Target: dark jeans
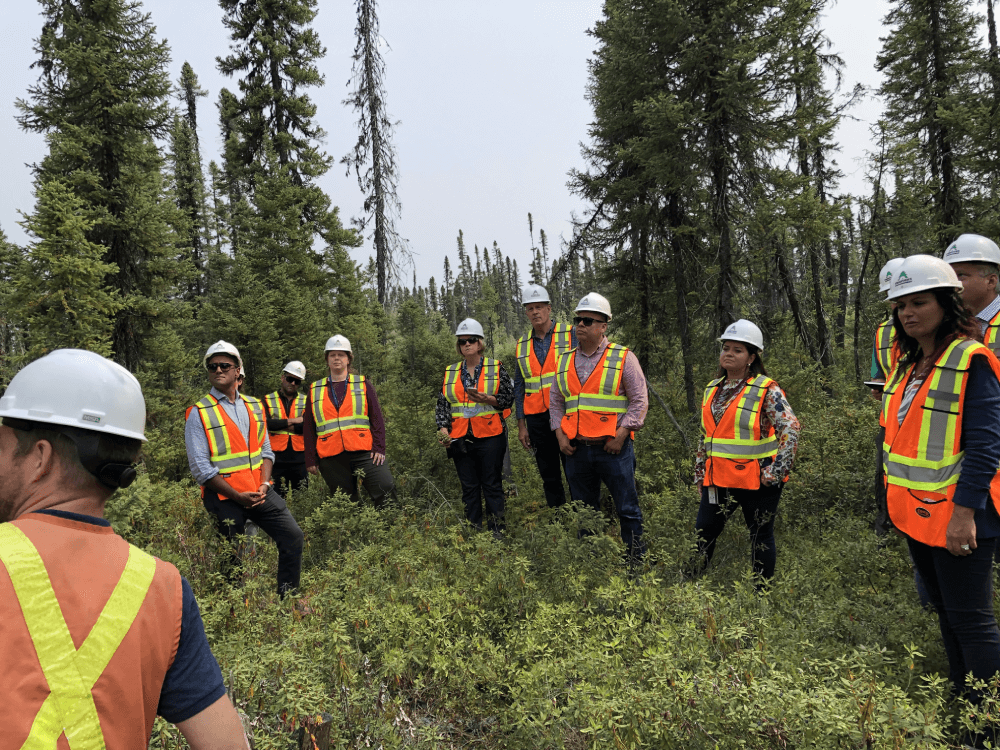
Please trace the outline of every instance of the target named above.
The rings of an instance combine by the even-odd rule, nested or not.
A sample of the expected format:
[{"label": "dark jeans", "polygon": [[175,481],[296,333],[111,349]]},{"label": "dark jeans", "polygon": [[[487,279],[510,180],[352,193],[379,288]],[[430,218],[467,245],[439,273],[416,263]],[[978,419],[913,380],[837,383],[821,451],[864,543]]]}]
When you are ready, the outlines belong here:
[{"label": "dark jeans", "polygon": [[708,503],[708,489],[703,487],[701,493],[701,500],[696,521],[699,552],[702,557],[701,567],[706,566],[714,554],[717,539],[721,534],[729,517],[740,507],[750,536],[753,572],[767,580],[773,577],[776,563],[776,546],[774,534],[774,522],[778,505],[784,484],[773,486],[763,486],[757,490],[717,488],[718,505]]},{"label": "dark jeans", "polygon": [[565,503],[565,494],[562,477],[563,469],[565,465],[565,456],[561,453],[555,433],[550,429],[549,416],[547,411],[541,414],[525,415],[525,422],[531,444],[535,452],[534,456],[542,482],[548,507],[558,507]]},{"label": "dark jeans", "polygon": [[340,489],[358,504],[361,500],[358,480],[355,474],[360,469],[364,475],[360,482],[371,497],[375,507],[381,507],[388,496],[395,500],[395,489],[394,480],[387,462],[375,466],[370,451],[346,451],[334,456],[319,458],[318,467],[332,494]]},{"label": "dark jeans", "polygon": [[565,469],[572,498],[600,511],[600,488],[602,480],[610,491],[620,523],[622,538],[626,545],[630,560],[639,561],[644,553],[642,517],[635,480],[635,456],[632,438],[626,438],[621,452],[616,455],[607,453],[602,446],[577,445],[574,454],[565,458]]},{"label": "dark jeans", "polygon": [[287,497],[289,487],[297,491],[307,485],[308,474],[304,461],[300,463],[277,462],[273,465],[271,478],[274,482],[275,491],[283,498]]},{"label": "dark jeans", "polygon": [[[502,483],[503,460],[508,447],[507,433],[505,429],[500,435],[484,438],[463,438],[462,442],[453,444],[449,451],[454,461],[457,473],[462,486],[462,495],[466,518],[472,526],[481,530],[483,522],[483,500],[485,500],[488,529],[499,532],[504,529],[505,499]],[[460,450],[464,442],[464,451]]]},{"label": "dark jeans", "polygon": [[[220,535],[231,541],[238,535],[243,534],[246,522],[251,521],[272,538],[277,546],[279,554],[277,576],[278,593],[282,596],[299,585],[303,544],[303,533],[288,509],[283,498],[271,488],[266,497],[264,503],[253,508],[247,508],[229,500],[220,500],[217,494],[209,490],[204,491],[203,504],[207,511],[215,517]],[[234,580],[234,569],[239,561],[236,551],[225,562],[225,572],[230,581]]]},{"label": "dark jeans", "polygon": [[[908,540],[911,557],[925,585],[932,605],[939,615],[939,624],[949,664],[951,680],[957,692],[964,692],[967,673],[971,672],[974,678],[989,681],[1000,669],[1000,637],[993,609],[992,565],[997,546],[997,538],[977,539],[977,548],[967,557],[955,557],[943,548],[932,547],[913,540]],[[980,696],[973,694],[969,697],[976,702]]]}]

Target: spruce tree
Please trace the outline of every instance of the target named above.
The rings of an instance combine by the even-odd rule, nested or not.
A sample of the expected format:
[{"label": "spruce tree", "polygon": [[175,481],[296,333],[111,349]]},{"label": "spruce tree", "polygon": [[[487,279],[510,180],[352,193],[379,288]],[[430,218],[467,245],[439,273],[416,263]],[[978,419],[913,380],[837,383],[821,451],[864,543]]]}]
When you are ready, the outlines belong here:
[{"label": "spruce tree", "polygon": [[[155,38],[155,30],[137,0],[42,0],[43,31],[36,44],[38,83],[29,89],[29,99],[18,101],[20,126],[27,130],[59,136],[50,140],[50,152],[36,168],[36,193],[40,199],[64,201],[63,189],[73,193],[87,217],[86,242],[103,250],[101,260],[112,272],[108,282],[117,295],[110,345],[115,357],[129,369],[137,369],[151,321],[165,312],[161,302],[174,270],[167,262],[166,250],[171,245],[163,205],[160,172],[163,162],[155,140],[166,135],[170,120],[167,45]],[[46,191],[46,182],[62,180],[62,187]],[[39,217],[34,218],[35,226],[43,226]],[[103,314],[111,308],[101,304]]]},{"label": "spruce tree", "polygon": [[13,281],[12,307],[22,311],[27,330],[27,354],[31,360],[57,348],[82,348],[107,356],[111,355],[114,317],[121,305],[119,295],[107,287],[109,278],[118,270],[113,264],[104,261],[105,248],[88,239],[94,228],[96,211],[88,206],[71,185],[61,180],[36,179],[36,209],[23,223],[24,228],[34,238],[28,249],[27,259]]}]

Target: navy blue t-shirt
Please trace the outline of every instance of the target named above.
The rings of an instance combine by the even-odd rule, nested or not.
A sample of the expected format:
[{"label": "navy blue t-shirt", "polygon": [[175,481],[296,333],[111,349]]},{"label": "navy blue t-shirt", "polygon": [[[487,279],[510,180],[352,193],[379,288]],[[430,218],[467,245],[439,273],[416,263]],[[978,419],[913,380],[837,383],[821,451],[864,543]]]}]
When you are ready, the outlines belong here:
[{"label": "navy blue t-shirt", "polygon": [[[190,719],[221,698],[226,692],[220,668],[209,646],[197,602],[188,581],[182,576],[182,620],[178,648],[173,662],[166,673],[160,696],[157,713],[171,723],[175,724]],[[110,528],[110,522],[101,518],[64,511],[49,509],[35,512]]]}]

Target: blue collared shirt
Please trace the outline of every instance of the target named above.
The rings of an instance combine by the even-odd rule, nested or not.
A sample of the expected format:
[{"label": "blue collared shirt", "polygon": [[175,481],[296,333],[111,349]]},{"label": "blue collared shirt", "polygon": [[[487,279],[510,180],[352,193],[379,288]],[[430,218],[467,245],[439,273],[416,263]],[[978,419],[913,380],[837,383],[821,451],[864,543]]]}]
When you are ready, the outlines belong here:
[{"label": "blue collared shirt", "polygon": [[993,299],[994,300],[975,316],[980,329],[980,333],[984,335],[990,321],[1000,312],[1000,294]]},{"label": "blue collared shirt", "polygon": [[[211,462],[209,442],[200,418],[193,408],[185,424],[185,441],[190,470],[196,482],[203,487],[213,477],[220,473]],[[213,386],[209,394],[217,399],[225,412],[236,424],[245,440],[249,441],[250,420],[247,406],[237,392],[236,401],[231,401],[228,397]],[[269,436],[266,432],[262,448],[262,458],[274,461],[274,454],[270,445]]]},{"label": "blue collared shirt", "polygon": [[[518,420],[525,417],[524,411],[525,381],[519,363],[514,362],[514,393],[515,415]],[[534,353],[540,363],[544,363],[552,343],[552,337],[556,322],[552,321],[548,332],[541,338],[537,337],[532,328],[531,341]],[[575,327],[571,327],[571,348],[577,348]]]}]

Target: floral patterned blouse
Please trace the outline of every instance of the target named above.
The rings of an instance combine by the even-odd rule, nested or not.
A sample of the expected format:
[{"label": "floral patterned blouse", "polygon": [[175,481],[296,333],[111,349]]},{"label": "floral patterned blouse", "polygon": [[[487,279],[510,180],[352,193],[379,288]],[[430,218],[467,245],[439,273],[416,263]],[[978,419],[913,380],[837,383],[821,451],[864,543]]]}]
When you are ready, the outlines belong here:
[{"label": "floral patterned blouse", "polygon": [[[777,456],[761,459],[761,482],[766,485],[773,485],[783,480],[791,470],[797,448],[800,425],[778,384],[772,382],[765,397],[761,417],[761,432],[766,432],[773,425],[778,442]],[[717,388],[711,406],[714,418],[718,421],[732,401],[741,392],[746,380],[727,380]],[[695,481],[700,484],[704,479],[706,459],[703,435],[697,449],[695,461]]]}]

